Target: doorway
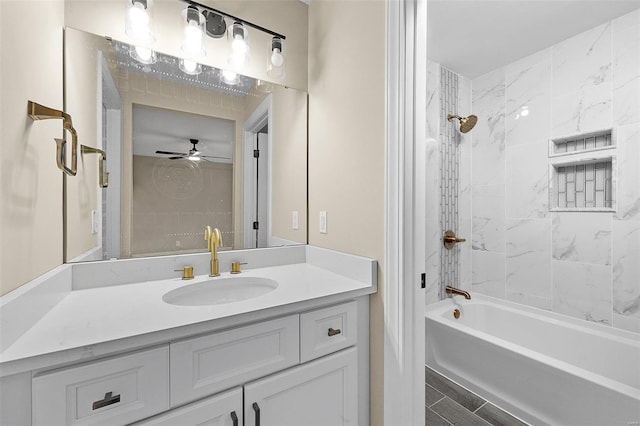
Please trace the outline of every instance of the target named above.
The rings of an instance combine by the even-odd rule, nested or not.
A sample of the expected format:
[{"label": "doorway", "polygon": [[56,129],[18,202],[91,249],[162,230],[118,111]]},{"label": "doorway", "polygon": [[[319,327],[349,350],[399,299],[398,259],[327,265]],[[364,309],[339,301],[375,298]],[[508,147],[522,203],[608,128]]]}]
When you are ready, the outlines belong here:
[{"label": "doorway", "polygon": [[243,248],[264,248],[270,246],[271,226],[271,170],[270,166],[271,150],[271,96],[268,96],[253,113],[244,124],[243,165],[244,169],[243,178]]}]

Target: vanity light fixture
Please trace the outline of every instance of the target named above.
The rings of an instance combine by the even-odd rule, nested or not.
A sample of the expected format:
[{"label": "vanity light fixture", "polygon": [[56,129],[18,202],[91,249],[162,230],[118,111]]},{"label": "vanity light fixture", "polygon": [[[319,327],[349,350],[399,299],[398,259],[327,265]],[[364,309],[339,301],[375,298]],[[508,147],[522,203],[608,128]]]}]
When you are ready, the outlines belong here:
[{"label": "vanity light fixture", "polygon": [[155,51],[147,47],[135,45],[131,45],[129,52],[130,56],[137,61],[143,64],[154,64],[157,60],[157,56]]},{"label": "vanity light fixture", "polygon": [[228,39],[231,49],[231,53],[228,59],[229,64],[237,69],[241,69],[247,61],[249,53],[248,37],[248,33],[242,22],[236,21],[228,30]]},{"label": "vanity light fixture", "polygon": [[260,93],[272,93],[273,89],[273,84],[269,82],[263,80],[257,79],[255,85],[255,90],[259,92]]},{"label": "vanity light fixture", "polygon": [[[285,59],[284,44],[285,36],[258,25],[221,11],[191,0],[182,0],[190,6],[198,9],[205,18],[205,22],[206,34],[214,38],[219,38],[224,34],[226,27],[225,18],[233,20],[233,24],[227,29],[227,36],[231,51],[228,61],[232,68],[236,70],[241,70],[249,58],[248,27],[258,30],[271,36],[272,37],[268,52],[267,74],[271,77],[280,79],[285,76]],[[225,81],[226,84],[236,84],[234,83],[229,83]]]},{"label": "vanity light fixture", "polygon": [[179,69],[183,72],[189,75],[199,75],[202,71],[202,65],[197,62],[193,60],[187,59],[180,59],[179,64]]},{"label": "vanity light fixture", "polygon": [[155,37],[153,33],[153,22],[151,14],[153,0],[126,0],[127,4],[125,32],[131,40],[130,56],[143,64],[152,64],[156,62],[157,58],[155,53],[152,48],[155,41]]},{"label": "vanity light fixture", "polygon": [[231,70],[222,70],[220,74],[220,79],[224,84],[231,85],[237,85],[239,81],[237,73]]},{"label": "vanity light fixture", "polygon": [[184,23],[183,39],[181,49],[189,57],[179,61],[179,68],[185,73],[191,75],[197,75],[202,71],[202,67],[196,60],[205,56],[206,52],[204,44],[204,31],[206,19],[196,6],[190,5],[182,11],[182,15]]},{"label": "vanity light fixture", "polygon": [[273,78],[280,79],[284,78],[285,72],[284,40],[278,37],[273,37],[271,43],[267,66],[267,75]]}]

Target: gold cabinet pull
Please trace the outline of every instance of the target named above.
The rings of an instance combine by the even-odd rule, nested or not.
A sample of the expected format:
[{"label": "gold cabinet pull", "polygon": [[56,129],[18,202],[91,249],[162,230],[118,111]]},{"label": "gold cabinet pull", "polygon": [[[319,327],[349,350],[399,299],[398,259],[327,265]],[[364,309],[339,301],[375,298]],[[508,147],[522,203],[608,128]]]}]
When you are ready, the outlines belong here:
[{"label": "gold cabinet pull", "polygon": [[32,101],[28,101],[28,116],[34,120],[59,119],[63,120],[63,129],[71,134],[71,167],[67,167],[65,160],[66,139],[54,138],[57,146],[56,153],[56,161],[58,168],[68,175],[73,176],[77,175],[77,133],[72,124],[72,120],[70,115],[62,111],[47,107]]}]

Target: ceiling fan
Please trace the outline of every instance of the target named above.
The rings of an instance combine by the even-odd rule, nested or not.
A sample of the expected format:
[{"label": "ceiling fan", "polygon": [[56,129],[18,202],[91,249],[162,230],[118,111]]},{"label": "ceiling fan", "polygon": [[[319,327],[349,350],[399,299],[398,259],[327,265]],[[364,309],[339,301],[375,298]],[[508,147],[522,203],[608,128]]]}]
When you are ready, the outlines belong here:
[{"label": "ceiling fan", "polygon": [[167,159],[173,160],[180,159],[187,159],[193,161],[199,161],[202,159],[210,162],[212,161],[207,159],[211,158],[229,160],[229,158],[223,157],[212,156],[202,155],[202,152],[197,149],[196,146],[200,140],[196,139],[189,139],[193,147],[186,153],[182,153],[165,151],[157,150],[156,154],[168,155],[172,156]]}]

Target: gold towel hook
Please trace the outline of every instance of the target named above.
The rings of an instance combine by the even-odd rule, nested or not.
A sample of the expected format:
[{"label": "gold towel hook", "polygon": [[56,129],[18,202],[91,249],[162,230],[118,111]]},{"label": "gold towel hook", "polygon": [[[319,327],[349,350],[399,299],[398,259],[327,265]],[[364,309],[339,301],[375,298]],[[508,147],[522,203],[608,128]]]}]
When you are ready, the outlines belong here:
[{"label": "gold towel hook", "polygon": [[109,172],[105,172],[106,166],[106,154],[103,150],[96,148],[81,145],[81,152],[83,155],[92,153],[99,154],[99,184],[100,188],[108,188],[108,180]]},{"label": "gold towel hook", "polygon": [[47,107],[32,101],[28,101],[28,116],[34,120],[59,119],[63,119],[63,128],[71,134],[71,168],[67,167],[65,161],[65,152],[66,140],[55,138],[57,147],[56,152],[56,161],[58,168],[68,175],[75,176],[77,172],[77,133],[72,124],[72,120],[70,115],[62,111]]}]

